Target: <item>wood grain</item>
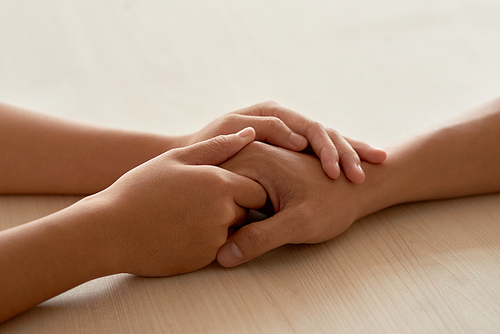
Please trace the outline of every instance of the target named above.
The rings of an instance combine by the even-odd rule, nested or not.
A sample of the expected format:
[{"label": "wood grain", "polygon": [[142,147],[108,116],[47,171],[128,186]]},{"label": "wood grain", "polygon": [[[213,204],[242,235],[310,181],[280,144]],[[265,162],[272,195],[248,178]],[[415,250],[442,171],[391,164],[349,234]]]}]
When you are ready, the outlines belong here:
[{"label": "wood grain", "polygon": [[[98,331],[114,333],[159,332],[186,333],[227,333],[350,332],[384,332],[435,333],[444,332],[493,333],[500,330],[500,281],[498,273],[500,266],[500,205],[500,194],[452,200],[404,205],[390,208],[362,219],[339,238],[319,245],[290,245],[282,247],[242,266],[226,270],[215,263],[195,273],[165,278],[141,278],[128,275],[119,275],[95,280],[54,298],[0,326],[0,332],[19,333],[35,331],[39,333],[90,333]],[[47,208],[58,209],[74,199],[36,197],[32,198],[1,197],[2,217],[14,217],[11,222],[49,213]]]},{"label": "wood grain", "polygon": [[[492,1],[318,1],[207,1],[42,1],[17,0],[0,3],[0,100],[75,120],[114,127],[179,134],[195,131],[222,114],[270,98],[348,134],[381,146],[461,112],[497,95],[500,87],[500,4]],[[0,333],[392,333],[500,333],[500,193],[452,200],[410,204],[393,207],[363,218],[337,239],[317,245],[287,245],[237,268],[225,269],[215,263],[197,272],[174,277],[149,279],[120,274],[88,282],[0,325]],[[0,230],[12,227],[54,212],[77,201],[78,197],[48,196],[0,196]]]}]

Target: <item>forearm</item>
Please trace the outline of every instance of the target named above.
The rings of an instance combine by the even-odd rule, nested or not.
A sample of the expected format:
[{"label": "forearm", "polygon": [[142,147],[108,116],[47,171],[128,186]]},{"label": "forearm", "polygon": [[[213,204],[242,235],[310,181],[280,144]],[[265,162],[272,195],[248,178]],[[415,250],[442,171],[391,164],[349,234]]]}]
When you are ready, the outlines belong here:
[{"label": "forearm", "polygon": [[391,205],[409,202],[440,199],[496,192],[500,191],[500,98],[474,112],[447,124],[412,138],[388,148],[388,159],[383,165],[379,166],[366,165],[367,180],[366,189],[372,191],[373,196],[366,194],[371,203],[365,206],[372,212]]},{"label": "forearm", "polygon": [[0,153],[2,157],[0,161],[0,193],[45,193],[88,194],[97,192],[108,186],[124,173],[136,166],[174,147],[183,146],[182,137],[171,137],[128,131],[106,129],[84,125],[26,111],[18,108],[0,104]]},{"label": "forearm", "polygon": [[112,262],[108,260],[113,254],[112,243],[99,221],[101,215],[98,211],[99,206],[94,204],[89,205],[87,198],[66,209],[33,222],[0,232],[0,308],[0,322],[5,320],[67,290],[92,279],[114,273]]}]

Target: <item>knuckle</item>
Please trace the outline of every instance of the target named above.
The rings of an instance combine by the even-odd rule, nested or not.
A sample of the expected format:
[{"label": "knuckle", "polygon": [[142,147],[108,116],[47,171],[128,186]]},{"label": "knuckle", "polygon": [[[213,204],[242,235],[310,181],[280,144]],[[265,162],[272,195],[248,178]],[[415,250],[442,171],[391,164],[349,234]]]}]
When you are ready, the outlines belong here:
[{"label": "knuckle", "polygon": [[182,163],[185,163],[189,161],[189,156],[186,152],[185,148],[180,147],[182,148],[177,148],[171,149],[165,153],[164,152],[165,156],[168,156],[168,158],[174,161]]},{"label": "knuckle", "polygon": [[348,151],[344,151],[339,154],[339,159],[342,161],[348,161],[359,162],[360,160],[359,156],[358,155],[353,149],[349,149]]},{"label": "knuckle", "polygon": [[307,127],[305,132],[306,136],[312,140],[314,140],[323,132],[325,132],[325,130],[322,124],[316,121],[311,121],[311,122]]},{"label": "knuckle", "polygon": [[213,167],[212,172],[213,172],[210,176],[210,181],[211,179],[210,185],[211,193],[223,194],[227,194],[228,188],[230,187],[231,183],[231,182],[228,178],[224,173],[220,173],[218,167],[214,166],[211,167]]},{"label": "knuckle", "polygon": [[232,123],[239,120],[242,116],[239,114],[233,113],[229,113],[231,114],[226,114],[221,117],[222,124],[223,123]]},{"label": "knuckle", "polygon": [[325,129],[330,136],[332,136],[337,137],[342,135],[336,130],[332,128],[325,128]]},{"label": "knuckle", "polygon": [[174,159],[178,159],[181,156],[182,152],[182,148],[174,148],[169,150],[165,153],[168,155],[172,158]]},{"label": "knuckle", "polygon": [[246,237],[250,246],[254,249],[264,250],[268,248],[272,243],[274,239],[271,230],[265,225],[257,225],[251,224],[246,227]]},{"label": "knuckle", "polygon": [[313,121],[312,127],[314,130],[321,131],[325,131],[325,130],[324,126],[320,123],[316,121]]},{"label": "knuckle", "polygon": [[220,135],[213,137],[212,141],[215,146],[225,146],[229,144],[230,143],[230,139],[227,136],[223,135]]},{"label": "knuckle", "polygon": [[269,127],[273,129],[282,129],[284,125],[284,124],[279,118],[271,116],[267,117],[266,116],[263,120],[265,124]]},{"label": "knuckle", "polygon": [[259,141],[255,141],[250,143],[243,149],[248,154],[252,154],[256,156],[257,159],[267,152],[269,152],[270,146],[270,145],[264,143]]},{"label": "knuckle", "polygon": [[268,108],[277,108],[281,107],[276,101],[270,100],[268,100],[263,102],[262,101],[261,106]]},{"label": "knuckle", "polygon": [[231,143],[231,140],[226,136],[221,135],[214,137],[211,142],[210,149],[211,150],[222,155],[226,154],[226,156],[229,152],[228,146],[229,147]]},{"label": "knuckle", "polygon": [[309,131],[316,132],[324,130],[324,128],[322,124],[316,121],[311,121],[307,129]]},{"label": "knuckle", "polygon": [[258,110],[259,110],[261,115],[268,115],[277,116],[282,107],[281,105],[274,101],[269,100],[261,103],[256,106]]},{"label": "knuckle", "polygon": [[317,216],[315,214],[315,209],[311,207],[303,207],[297,214],[293,224],[290,224],[291,233],[290,238],[295,243],[308,243],[312,240],[317,237],[318,229],[316,225]]},{"label": "knuckle", "polygon": [[235,127],[237,127],[241,122],[242,116],[238,114],[228,114],[221,116],[218,121],[217,124],[218,131],[222,131],[221,134],[229,133],[233,131]]}]

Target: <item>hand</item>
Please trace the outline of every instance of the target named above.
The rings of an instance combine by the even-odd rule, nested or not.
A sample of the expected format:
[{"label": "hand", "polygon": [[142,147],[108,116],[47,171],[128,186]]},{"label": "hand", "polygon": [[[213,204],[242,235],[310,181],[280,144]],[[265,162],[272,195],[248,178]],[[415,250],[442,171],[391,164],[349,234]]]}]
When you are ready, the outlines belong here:
[{"label": "hand", "polygon": [[218,251],[217,259],[222,266],[232,266],[246,262],[272,249],[288,243],[319,243],[333,238],[345,231],[354,221],[362,216],[363,198],[359,190],[362,186],[351,183],[344,176],[334,181],[321,172],[321,165],[318,159],[312,156],[256,142],[249,145],[231,159],[221,165],[223,168],[258,181],[266,189],[276,214],[270,218],[244,226],[228,238],[227,243]]},{"label": "hand", "polygon": [[123,272],[146,276],[163,276],[183,273],[201,268],[215,260],[217,251],[226,241],[229,226],[240,223],[245,219],[247,212],[246,208],[258,208],[263,206],[266,200],[266,193],[259,184],[247,178],[214,166],[225,161],[254,139],[255,133],[250,127],[237,134],[216,137],[184,148],[171,150],[141,165],[125,174],[110,187],[90,198],[91,203],[104,203],[102,228],[112,237],[110,249],[116,267],[115,272]]},{"label": "hand", "polygon": [[256,140],[262,141],[294,151],[303,151],[309,143],[312,149],[322,162],[323,169],[330,178],[335,179],[340,176],[339,162],[348,179],[355,183],[361,183],[366,179],[360,163],[360,159],[374,163],[381,163],[386,159],[386,154],[383,150],[374,148],[366,143],[341,136],[337,131],[323,127],[322,125],[303,116],[298,113],[283,107],[273,102],[264,102],[225,115],[214,121],[197,133],[188,136],[187,143],[189,144],[208,139],[218,135],[233,133],[251,125],[256,131]]}]

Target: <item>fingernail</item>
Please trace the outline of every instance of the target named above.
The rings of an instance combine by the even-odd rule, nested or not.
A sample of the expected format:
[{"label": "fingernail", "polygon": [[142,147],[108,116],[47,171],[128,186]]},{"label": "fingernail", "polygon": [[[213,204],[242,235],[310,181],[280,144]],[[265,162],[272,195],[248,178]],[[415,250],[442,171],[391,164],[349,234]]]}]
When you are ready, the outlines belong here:
[{"label": "fingernail", "polygon": [[240,262],[243,258],[243,255],[240,250],[238,246],[233,242],[229,242],[224,245],[223,245],[219,251],[217,258],[220,264],[224,266],[231,266],[235,265]]},{"label": "fingernail", "polygon": [[360,164],[357,164],[356,166],[359,171],[363,173],[364,173],[364,172]]},{"label": "fingernail", "polygon": [[289,140],[292,145],[296,147],[303,147],[307,145],[307,139],[300,135],[295,133],[291,133]]},{"label": "fingernail", "polygon": [[252,127],[248,127],[238,132],[237,135],[238,135],[243,138],[245,138],[249,136],[253,133],[254,129]]}]

